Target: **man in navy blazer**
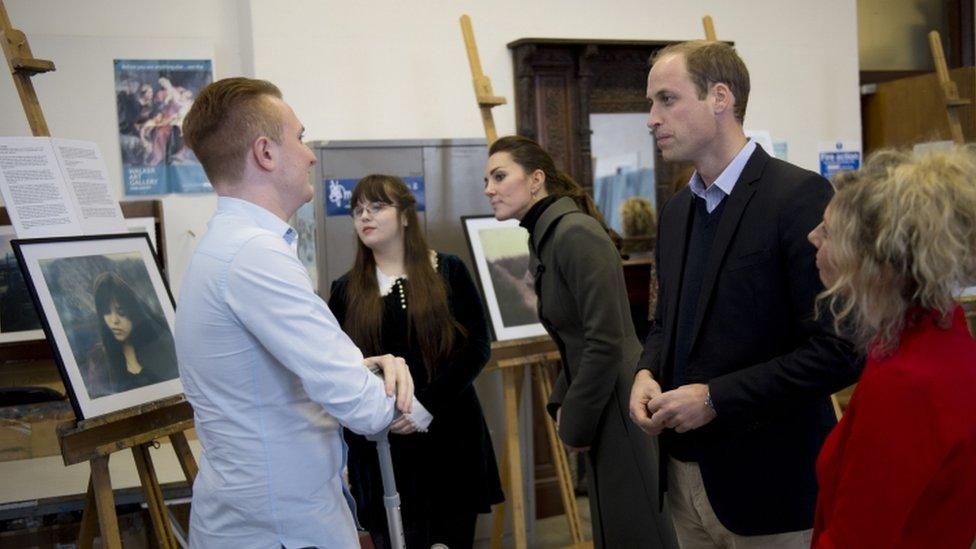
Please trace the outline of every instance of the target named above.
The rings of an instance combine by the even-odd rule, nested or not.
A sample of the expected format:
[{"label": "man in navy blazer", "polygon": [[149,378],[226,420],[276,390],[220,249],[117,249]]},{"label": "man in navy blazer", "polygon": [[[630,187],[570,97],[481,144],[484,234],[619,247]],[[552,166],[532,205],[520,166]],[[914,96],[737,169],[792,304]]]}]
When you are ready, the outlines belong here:
[{"label": "man in navy blazer", "polygon": [[747,67],[728,43],[697,41],[669,46],[654,56],[646,94],[651,104],[648,123],[665,160],[693,162],[696,171],[689,183],[662,208],[657,252],[659,299],[632,390],[630,406],[633,419],[647,434],[660,435],[661,473],[681,547],[809,547],[816,497],[815,461],[822,443],[836,421],[828,396],[857,380],[861,365],[850,345],[833,332],[828,317],[814,315],[816,295],[823,290],[815,265],[815,250],[805,237],[819,222],[833,191],[827,179],[772,157],[745,136],[742,127],[750,87]]}]

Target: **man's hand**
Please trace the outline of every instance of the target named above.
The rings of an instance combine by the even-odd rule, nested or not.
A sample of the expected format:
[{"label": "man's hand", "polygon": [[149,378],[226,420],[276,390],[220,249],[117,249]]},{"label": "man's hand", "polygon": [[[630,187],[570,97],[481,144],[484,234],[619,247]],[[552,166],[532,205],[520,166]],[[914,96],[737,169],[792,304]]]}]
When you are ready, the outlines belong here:
[{"label": "man's hand", "polygon": [[[576,447],[570,446],[564,443],[564,445],[571,454],[575,454],[591,450],[589,446],[585,447]],[[556,424],[557,436],[559,430],[561,414],[561,407],[557,409],[556,416]]]},{"label": "man's hand", "polygon": [[402,435],[408,435],[417,432],[416,426],[404,415],[402,415],[394,420],[389,427],[391,433]]},{"label": "man's hand", "polygon": [[414,384],[408,367],[403,358],[388,354],[386,355],[364,358],[364,365],[372,370],[379,368],[383,373],[384,383],[387,396],[393,396],[395,391],[397,409],[402,413],[410,413],[414,391]]},{"label": "man's hand", "polygon": [[648,370],[640,370],[635,376],[630,397],[629,408],[632,421],[647,434],[653,436],[659,435],[664,427],[652,421],[651,413],[649,409],[650,402],[662,394],[661,387]]},{"label": "man's hand", "polygon": [[[716,417],[716,411],[705,403],[709,387],[705,384],[691,384],[682,386],[670,391],[661,394],[649,402],[647,409],[651,414],[651,424],[659,429],[668,428],[674,428],[676,432],[681,433],[704,426]],[[630,406],[633,410],[633,396]]]}]

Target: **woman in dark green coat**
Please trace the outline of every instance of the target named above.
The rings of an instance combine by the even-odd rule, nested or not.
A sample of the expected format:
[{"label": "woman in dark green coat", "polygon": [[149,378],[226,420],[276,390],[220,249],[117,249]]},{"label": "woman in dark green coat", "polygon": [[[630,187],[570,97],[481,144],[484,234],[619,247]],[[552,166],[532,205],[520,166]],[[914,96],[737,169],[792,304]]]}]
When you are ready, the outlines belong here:
[{"label": "woman in dark green coat", "polygon": [[547,407],[567,448],[584,454],[595,547],[615,548],[677,547],[669,517],[659,509],[656,441],[643,434],[629,419],[629,396],[635,369],[642,348],[632,325],[620,257],[592,200],[576,182],[555,168],[552,158],[535,142],[516,135],[497,139],[491,146],[485,172],[485,192],[498,220],[518,219],[529,232],[530,271],[534,276],[540,320],[559,347],[563,364]]}]

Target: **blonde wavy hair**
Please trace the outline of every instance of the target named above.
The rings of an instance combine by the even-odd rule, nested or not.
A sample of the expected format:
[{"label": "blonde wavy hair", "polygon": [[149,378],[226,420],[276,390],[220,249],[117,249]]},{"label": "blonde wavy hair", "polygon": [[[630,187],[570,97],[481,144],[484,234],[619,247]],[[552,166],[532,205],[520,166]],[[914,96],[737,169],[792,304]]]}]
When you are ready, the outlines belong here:
[{"label": "blonde wavy hair", "polygon": [[976,148],[965,146],[946,151],[919,153],[883,151],[870,157],[862,170],[844,175],[835,180],[837,191],[830,204],[825,224],[828,244],[827,258],[838,277],[817,299],[828,305],[838,331],[846,332],[865,353],[888,354],[897,347],[909,309],[916,308],[940,312],[942,325],[947,327],[958,290],[976,283]]},{"label": "blonde wavy hair", "polygon": [[645,237],[647,236],[654,237],[656,232],[656,214],[649,200],[645,198],[637,196],[633,196],[622,201],[619,208],[622,222],[622,230],[625,237],[633,237],[638,236]]}]

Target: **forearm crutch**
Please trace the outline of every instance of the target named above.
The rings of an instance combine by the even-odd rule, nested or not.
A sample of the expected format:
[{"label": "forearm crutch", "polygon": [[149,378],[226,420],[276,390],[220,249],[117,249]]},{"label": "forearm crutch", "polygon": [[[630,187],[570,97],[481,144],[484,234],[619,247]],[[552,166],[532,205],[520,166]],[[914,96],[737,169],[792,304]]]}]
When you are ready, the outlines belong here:
[{"label": "forearm crutch", "polygon": [[380,432],[366,437],[369,440],[376,442],[383,487],[384,495],[384,505],[386,513],[391,549],[405,549],[405,540],[400,509],[400,498],[396,488],[392,459],[389,441],[389,427]]}]

